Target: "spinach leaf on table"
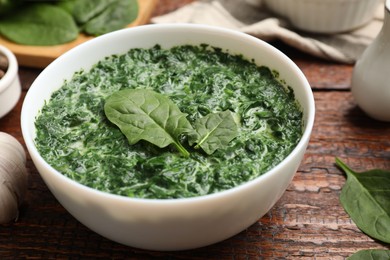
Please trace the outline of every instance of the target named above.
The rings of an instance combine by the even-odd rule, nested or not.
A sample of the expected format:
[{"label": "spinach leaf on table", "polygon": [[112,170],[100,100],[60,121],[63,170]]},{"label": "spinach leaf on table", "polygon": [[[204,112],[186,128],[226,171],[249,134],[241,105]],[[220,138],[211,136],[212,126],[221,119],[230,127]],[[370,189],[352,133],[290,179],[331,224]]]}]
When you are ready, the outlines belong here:
[{"label": "spinach leaf on table", "polygon": [[351,256],[346,259],[350,260],[389,260],[390,258],[390,250],[372,249],[368,250],[361,250]]},{"label": "spinach leaf on table", "polygon": [[130,144],[134,144],[141,140],[145,140],[161,148],[173,144],[184,156],[188,157],[189,153],[181,144],[179,140],[181,134],[193,131],[193,129],[185,114],[181,112],[177,106],[170,99],[163,95],[150,90],[142,89],[125,89],[113,93],[106,101],[104,108],[105,114],[110,121],[119,127],[122,132],[127,138]]},{"label": "spinach leaf on table", "polygon": [[64,10],[53,5],[41,3],[27,5],[12,11],[12,13],[0,18],[0,34],[12,41],[19,44],[32,45],[54,45],[61,44],[72,41],[78,37],[79,31],[74,19]]},{"label": "spinach leaf on table", "polygon": [[368,235],[383,242],[390,243],[390,171],[386,171],[377,169],[359,173],[357,173],[352,170],[344,163],[340,159],[336,158],[336,163],[347,175],[347,181],[342,190],[340,197],[340,201],[342,205],[351,218],[362,231]]},{"label": "spinach leaf on table", "polygon": [[232,112],[228,111],[216,113],[211,113],[195,121],[194,125],[195,131],[189,135],[189,142],[191,146],[196,142],[195,149],[200,147],[209,155],[215,152],[217,149],[226,147],[232,139],[233,140],[237,135],[238,133],[237,125],[233,117]]}]

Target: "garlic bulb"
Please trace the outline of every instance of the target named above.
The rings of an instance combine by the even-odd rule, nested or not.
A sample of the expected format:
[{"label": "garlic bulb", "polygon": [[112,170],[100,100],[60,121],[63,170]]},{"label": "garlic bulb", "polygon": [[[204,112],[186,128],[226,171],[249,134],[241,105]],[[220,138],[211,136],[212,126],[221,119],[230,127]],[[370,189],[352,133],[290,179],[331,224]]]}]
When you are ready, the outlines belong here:
[{"label": "garlic bulb", "polygon": [[19,211],[19,207],[22,202],[27,189],[27,171],[25,166],[26,160],[26,156],[22,145],[12,136],[6,133],[0,132],[0,223],[7,223],[18,218]]}]

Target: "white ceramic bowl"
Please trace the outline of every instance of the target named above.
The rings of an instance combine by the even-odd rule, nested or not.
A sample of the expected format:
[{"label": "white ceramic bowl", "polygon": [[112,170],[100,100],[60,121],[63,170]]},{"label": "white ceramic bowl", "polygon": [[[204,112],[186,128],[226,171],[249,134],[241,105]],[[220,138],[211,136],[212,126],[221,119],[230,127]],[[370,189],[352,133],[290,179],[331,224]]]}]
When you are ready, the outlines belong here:
[{"label": "white ceramic bowl", "polygon": [[275,13],[289,20],[294,27],[306,31],[317,33],[338,33],[352,30],[362,26],[369,22],[374,16],[379,4],[383,3],[383,0],[264,0],[264,2],[269,9]]},{"label": "white ceramic bowl", "polygon": [[[148,25],[119,31],[104,35],[76,47],[57,59],[40,74],[30,88],[24,101],[21,117],[21,124],[23,136],[30,155],[45,182],[61,204],[77,219],[92,230],[105,237],[123,244],[144,249],[161,250],[181,250],[201,247],[224,240],[238,233],[257,221],[261,217],[278,201],[291,181],[303,157],[313,125],[315,109],[312,91],[304,75],[292,61],[279,51],[265,42],[245,34],[229,30],[199,25],[180,25]],[[247,57],[255,59],[259,65],[266,65],[280,72],[280,77],[288,83],[294,90],[297,98],[303,108],[305,125],[302,139],[290,155],[273,169],[256,179],[235,188],[214,194],[192,198],[159,200],[130,198],[104,193],[82,185],[66,177],[54,169],[41,157],[34,144],[35,131],[34,122],[36,115],[53,91],[59,88],[65,79],[70,79],[74,73],[82,68],[86,70],[103,58],[113,54],[122,54],[135,47],[148,48],[158,44],[165,48],[186,44],[197,44],[205,43],[227,49],[232,53],[240,53]]]},{"label": "white ceramic bowl", "polygon": [[18,101],[20,97],[21,93],[21,86],[18,74],[18,63],[16,58],[14,54],[8,49],[0,44],[0,53],[4,54],[8,60],[8,68],[6,74],[0,80],[0,118],[2,117],[12,110]]}]

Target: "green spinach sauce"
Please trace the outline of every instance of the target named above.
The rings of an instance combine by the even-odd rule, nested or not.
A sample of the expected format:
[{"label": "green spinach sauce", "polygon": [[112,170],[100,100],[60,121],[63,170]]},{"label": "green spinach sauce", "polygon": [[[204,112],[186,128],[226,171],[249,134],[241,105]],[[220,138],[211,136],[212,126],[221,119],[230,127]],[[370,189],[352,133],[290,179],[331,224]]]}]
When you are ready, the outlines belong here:
[{"label": "green spinach sauce", "polygon": [[[239,55],[233,55],[220,49],[205,45],[195,46],[186,45],[164,50],[158,45],[149,49],[132,49],[122,55],[114,55],[101,60],[88,71],[79,71],[58,90],[53,93],[51,98],[43,107],[35,122],[37,131],[36,144],[41,155],[57,170],[77,182],[99,190],[119,195],[142,198],[156,198],[161,199],[191,197],[214,193],[234,187],[257,177],[274,167],[288,155],[299,141],[302,135],[302,112],[291,89],[282,85],[268,67],[261,67]],[[191,123],[197,119],[210,113],[230,110],[238,116],[239,126],[237,137],[230,142],[227,148],[217,150],[211,155],[196,151],[188,158],[183,157],[170,147],[162,149],[143,141],[130,145],[121,131],[106,118],[103,109],[106,98],[114,92],[127,88],[147,88],[166,95],[184,112]]]}]

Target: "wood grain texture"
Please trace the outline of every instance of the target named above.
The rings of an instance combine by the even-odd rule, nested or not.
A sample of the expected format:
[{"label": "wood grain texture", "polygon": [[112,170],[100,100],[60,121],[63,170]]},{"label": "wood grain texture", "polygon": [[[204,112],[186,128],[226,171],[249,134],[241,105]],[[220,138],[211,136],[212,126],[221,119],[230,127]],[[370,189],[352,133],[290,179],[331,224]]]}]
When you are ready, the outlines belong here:
[{"label": "wood grain texture", "polygon": [[[295,51],[277,41],[274,44],[294,60],[306,75],[313,88],[316,105],[316,119],[308,149],[300,166],[292,182],[280,200],[267,214],[245,230],[233,237],[217,244],[195,250],[176,252],[158,252],[142,250],[124,246],[108,240],[91,231],[76,220],[59,204],[45,185],[29,157],[27,165],[30,175],[28,193],[21,208],[20,219],[16,222],[0,226],[0,259],[173,259],[321,259],[345,259],[353,253],[361,249],[390,249],[390,246],[376,241],[363,234],[344,211],[339,201],[340,192],[345,182],[345,176],[335,164],[335,156],[340,157],[356,171],[362,171],[374,168],[390,169],[390,124],[369,119],[357,106],[349,90],[349,83],[353,67],[349,65],[325,62]],[[21,68],[20,75],[24,91],[21,99],[15,109],[8,115],[0,119],[0,130],[10,133],[23,143],[19,122],[22,103],[26,91],[40,72],[41,69]],[[180,0],[160,0],[156,10],[170,11],[185,2]]]},{"label": "wood grain texture", "polygon": [[[3,45],[10,49],[15,55],[20,65],[32,67],[37,68],[43,68],[50,64],[53,60],[72,48],[95,37],[89,36],[84,34],[80,34],[78,38],[71,42],[64,44],[52,46],[33,46],[21,45],[11,42],[4,38],[0,37],[0,45]],[[132,23],[127,26],[132,27],[144,24],[148,22],[158,0],[138,0],[139,10],[137,18]]]}]

